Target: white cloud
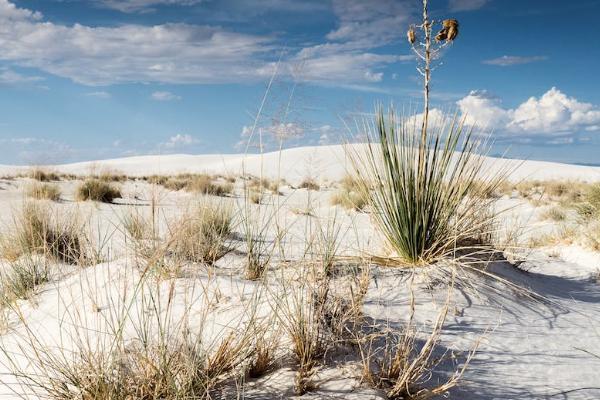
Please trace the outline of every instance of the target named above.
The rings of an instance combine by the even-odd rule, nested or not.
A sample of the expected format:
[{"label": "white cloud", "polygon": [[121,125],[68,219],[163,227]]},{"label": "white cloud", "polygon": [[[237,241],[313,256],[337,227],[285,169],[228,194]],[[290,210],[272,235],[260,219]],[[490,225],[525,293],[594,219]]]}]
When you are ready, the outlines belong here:
[{"label": "white cloud", "polygon": [[[276,36],[232,32],[224,27],[181,23],[167,23],[153,26],[130,24],[111,26],[64,25],[45,20],[40,13],[17,7],[9,0],[0,0],[0,59],[22,66],[34,68],[87,85],[94,86],[138,82],[212,84],[257,81],[270,77],[274,68]],[[286,77],[295,76],[298,65],[302,65],[300,79],[319,83],[343,85],[380,82],[384,77],[382,68],[392,63],[413,60],[414,56],[374,53],[369,49],[382,46],[403,34],[398,27],[405,25],[413,7],[408,0],[376,0],[372,3],[356,0],[334,0],[333,8],[340,21],[338,27],[327,35],[327,43],[292,51],[283,58],[280,73]],[[105,5],[111,5],[130,10],[160,4],[188,4],[196,0],[103,0]],[[271,8],[292,8],[293,2],[276,0],[254,0]],[[316,1],[300,9],[324,7]]]},{"label": "white cloud", "polygon": [[83,84],[96,85],[131,82],[214,83],[243,81],[260,77],[258,70],[265,64],[258,59],[270,49],[271,37],[237,33],[217,27],[183,24],[166,24],[153,26],[127,25],[112,27],[93,27],[76,24],[69,26],[39,21],[43,17],[38,13],[19,8],[7,0],[0,0],[0,59],[39,69]]},{"label": "white cloud", "polygon": [[96,91],[92,92],[86,93],[86,96],[98,98],[103,99],[107,99],[111,97],[111,94],[105,91]]},{"label": "white cloud", "polygon": [[476,10],[481,8],[487,4],[490,0],[449,0],[449,9],[454,12],[461,11],[467,11]]},{"label": "white cloud", "polygon": [[177,134],[177,135],[170,137],[168,141],[161,144],[166,148],[170,149],[193,145],[200,143],[200,141],[188,134]]},{"label": "white cloud", "polygon": [[160,101],[170,101],[179,100],[182,98],[181,97],[170,92],[166,91],[157,91],[152,93],[151,97],[153,100]]},{"label": "white cloud", "polygon": [[482,63],[485,64],[506,67],[504,66],[509,66],[525,64],[541,61],[548,59],[544,56],[509,56],[505,55],[500,57],[483,61]]},{"label": "white cloud", "polygon": [[333,10],[340,20],[339,25],[336,29],[328,33],[327,38],[332,41],[342,41],[356,48],[365,48],[382,46],[399,37],[403,37],[406,29],[400,28],[407,25],[409,17],[415,10],[415,2],[404,0],[373,0],[369,1],[359,0],[333,0]]},{"label": "white cloud", "polygon": [[38,82],[44,79],[44,78],[37,76],[29,76],[23,75],[14,71],[10,69],[0,69],[0,84],[12,85],[27,84]]},{"label": "white cloud", "polygon": [[150,11],[154,11],[153,7],[160,5],[172,5],[189,6],[203,2],[200,0],[95,0],[95,3],[103,7],[114,9],[123,12],[132,13],[130,12]]},{"label": "white cloud", "polygon": [[531,97],[514,109],[506,109],[502,107],[500,101],[484,91],[473,91],[467,96],[457,102],[461,113],[466,116],[468,124],[488,124],[500,134],[514,135],[518,134],[536,136],[554,136],[569,135],[584,131],[594,131],[600,129],[600,107],[587,103],[581,102],[574,98],[567,96],[559,90],[553,87],[539,98]]},{"label": "white cloud", "polygon": [[510,111],[502,108],[500,99],[491,95],[486,91],[471,91],[469,95],[456,102],[462,114],[466,119],[466,124],[471,125],[476,124],[480,125],[484,124],[490,127],[505,127],[510,123],[511,119]]}]

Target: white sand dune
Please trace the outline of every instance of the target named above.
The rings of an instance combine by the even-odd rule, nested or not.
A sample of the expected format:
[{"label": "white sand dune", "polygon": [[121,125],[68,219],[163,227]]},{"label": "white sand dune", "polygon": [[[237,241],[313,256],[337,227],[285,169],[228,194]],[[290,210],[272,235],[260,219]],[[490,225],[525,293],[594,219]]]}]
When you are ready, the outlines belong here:
[{"label": "white sand dune", "polygon": [[[476,290],[470,285],[456,285],[440,346],[454,357],[449,362],[460,362],[478,339],[484,338],[459,387],[450,391],[449,398],[470,400],[523,399],[600,399],[600,284],[597,279],[600,266],[600,254],[574,245],[553,245],[531,252],[521,269],[502,261],[491,263],[488,269],[524,288],[529,288],[545,298],[545,302],[534,302],[494,280],[479,275],[471,277]],[[63,201],[54,205],[62,210],[77,210],[93,218],[94,237],[106,242],[107,262],[85,268],[75,268],[37,290],[32,300],[19,302],[23,316],[42,343],[53,348],[74,348],[70,334],[84,319],[89,330],[112,315],[111,303],[123,293],[133,293],[137,274],[122,228],[123,216],[134,205],[142,212],[149,213],[149,193],[156,188],[144,182],[128,181],[122,185],[126,198],[116,204],[80,203],[72,201],[76,182],[58,182],[63,192]],[[308,177],[320,180],[335,180],[342,177],[350,166],[342,145],[297,148],[261,155],[173,155],[132,157],[52,166],[55,171],[82,175],[107,169],[135,176],[189,172],[232,174],[246,173],[284,178],[293,183]],[[314,221],[330,221],[334,214],[340,227],[340,254],[375,253],[383,246],[368,213],[347,212],[331,205],[330,198],[335,188],[313,192],[284,186],[282,190],[280,220],[285,225],[286,235],[282,242],[288,258],[300,257],[306,250],[306,239],[317,225]],[[215,276],[208,275],[203,267],[191,266],[196,277],[177,278],[175,303],[180,310],[192,282],[214,298],[211,327],[226,326],[241,315],[251,295],[260,286],[243,278],[244,253],[235,252],[218,261]],[[404,272],[397,269],[374,268],[370,289],[363,308],[366,317],[393,326],[404,324],[409,314],[410,289]],[[339,367],[327,367],[318,373],[318,388],[302,399],[384,399],[382,392],[368,387],[361,379],[357,365],[347,361],[343,356]],[[554,179],[600,181],[600,168],[534,161],[499,160],[489,158],[489,169],[505,166],[516,169],[510,179]],[[415,291],[418,327],[426,333],[445,299],[444,285],[432,286],[431,282],[443,282],[447,276],[436,279],[437,270],[423,275]],[[258,380],[248,382],[245,398],[276,399],[293,397],[294,369],[285,366]],[[511,210],[504,216],[508,225],[524,223],[520,240],[558,226],[539,218],[540,208],[516,198],[503,198],[499,203]],[[0,233],[9,228],[13,211],[21,207],[26,178],[0,182]],[[9,332],[0,335],[0,346],[19,355],[18,343],[22,345],[23,323],[13,315],[8,315]],[[0,352],[0,398],[12,398],[23,389],[16,382],[5,356]],[[182,192],[167,192],[161,199],[161,211],[168,215],[179,214],[185,202],[193,200],[194,195]],[[21,172],[24,167],[0,166],[0,175]],[[225,202],[242,201],[242,192],[238,189],[237,196],[214,199]],[[271,309],[266,301],[257,308],[268,315]],[[276,204],[273,199],[262,205],[251,205],[257,210]],[[73,314],[81,319],[72,324],[65,316]],[[311,215],[294,211],[309,207],[314,211]],[[277,286],[271,286],[267,294],[277,293]],[[198,314],[206,306],[199,301]],[[276,234],[274,228],[269,237],[274,241]],[[220,335],[218,330],[206,334]]]},{"label": "white sand dune", "polygon": [[[154,174],[201,173],[239,174],[243,171],[249,174],[284,178],[291,182],[297,182],[307,177],[322,180],[340,180],[352,166],[347,156],[344,145],[331,145],[329,146],[315,146],[286,149],[280,152],[271,152],[262,154],[225,154],[191,155],[184,154],[139,156],[104,160],[91,161],[49,166],[49,168],[65,173],[84,174],[105,169],[115,170],[133,176],[141,176]],[[595,167],[527,160],[500,159],[488,157],[489,168],[494,169],[502,166],[514,170],[509,179],[516,181],[527,179],[552,180],[575,180],[596,181],[600,180],[600,167]],[[9,166],[0,166],[0,174],[7,175],[23,170],[23,167]],[[363,151],[365,145],[353,145],[353,151]]]}]

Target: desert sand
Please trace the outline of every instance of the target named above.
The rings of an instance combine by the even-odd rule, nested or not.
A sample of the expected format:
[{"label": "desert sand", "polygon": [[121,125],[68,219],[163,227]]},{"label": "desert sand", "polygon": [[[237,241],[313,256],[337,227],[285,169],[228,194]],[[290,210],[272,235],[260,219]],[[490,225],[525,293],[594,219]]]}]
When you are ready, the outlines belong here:
[{"label": "desert sand", "polygon": [[[443,326],[438,353],[450,356],[430,379],[435,380],[463,363],[476,342],[479,346],[458,386],[449,391],[449,399],[600,399],[600,284],[598,280],[600,254],[578,243],[554,243],[529,249],[527,240],[557,228],[558,223],[541,219],[543,209],[514,194],[497,199],[504,230],[516,232],[520,262],[514,265],[503,259],[490,262],[486,270],[538,296],[535,300],[493,278],[465,269],[459,271],[450,295],[448,315]],[[44,167],[57,172],[81,175],[108,170],[135,178],[155,174],[202,173],[238,176],[243,173],[285,179],[280,196],[268,195],[259,205],[251,204],[254,215],[261,215],[262,210],[275,209],[279,223],[287,227],[281,246],[287,251],[272,258],[273,271],[264,288],[262,283],[243,279],[244,257],[243,251],[232,251],[210,267],[194,264],[183,266],[183,273],[147,284],[163,296],[173,296],[172,313],[163,317],[174,324],[188,318],[192,327],[201,325],[207,342],[221,339],[230,329],[245,329],[250,307],[261,318],[268,319],[273,311],[274,298],[289,289],[282,276],[289,273],[293,283],[301,261],[307,257],[306,239],[333,220],[340,231],[337,255],[350,257],[384,252],[383,243],[372,222],[370,213],[347,210],[329,203],[337,181],[343,178],[350,167],[342,146],[302,147],[260,155],[176,155],[142,156]],[[139,179],[121,183],[123,197],[112,204],[74,201],[77,181],[59,181],[63,199],[52,206],[61,212],[76,211],[83,215],[94,243],[102,249],[102,263],[84,267],[56,264],[50,282],[38,287],[30,298],[16,302],[20,315],[13,310],[5,310],[5,325],[0,341],[5,353],[0,356],[0,391],[4,399],[37,392],[35,388],[19,385],[10,358],[31,374],[40,373],[23,355],[42,346],[68,353],[82,341],[105,346],[104,327],[126,311],[116,305],[128,304],[132,319],[125,326],[123,335],[134,342],[138,334],[134,321],[147,311],[143,293],[136,292],[141,274],[122,222],[127,212],[150,213],[152,196],[159,192],[159,207],[162,225],[169,217],[178,215],[199,195],[162,189]],[[414,275],[406,269],[371,265],[371,279],[362,309],[368,320],[391,326],[403,325],[410,314],[410,287],[414,288],[416,328],[426,334],[445,303],[451,267],[436,265],[418,270]],[[309,399],[385,399],[385,394],[362,381],[358,356],[338,349],[315,375],[315,388],[301,397]],[[533,161],[505,160],[514,170],[510,181],[545,180],[600,181],[600,168]],[[294,398],[294,366],[283,353],[280,364],[266,376],[248,380],[234,390],[249,399]],[[13,217],[27,199],[23,192],[30,178],[0,180],[0,218],[3,233],[11,229]],[[240,210],[244,203],[239,180],[232,196],[212,198]],[[298,188],[298,184],[309,176],[322,186],[318,191]],[[10,176],[25,171],[24,167],[0,166],[0,175]],[[277,241],[273,228],[265,235],[268,241]],[[273,333],[286,342],[284,330],[280,327]],[[26,341],[32,332],[37,341],[33,344]],[[236,238],[242,235],[239,226],[234,228]],[[498,162],[490,158],[489,165],[496,166]],[[231,391],[225,398],[235,398]]]}]

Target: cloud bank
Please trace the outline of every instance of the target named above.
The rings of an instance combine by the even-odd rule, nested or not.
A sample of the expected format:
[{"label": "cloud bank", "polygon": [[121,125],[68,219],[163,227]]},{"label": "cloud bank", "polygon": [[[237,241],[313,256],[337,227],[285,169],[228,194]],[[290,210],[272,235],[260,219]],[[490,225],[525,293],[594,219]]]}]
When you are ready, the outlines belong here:
[{"label": "cloud bank", "polygon": [[570,135],[582,132],[600,131],[600,107],[580,101],[563,93],[558,89],[554,87],[539,97],[531,97],[513,109],[504,108],[500,100],[485,91],[472,91],[465,97],[457,102],[460,111],[466,119],[466,124],[486,124],[500,135],[510,136],[521,135],[537,137],[550,137]]}]

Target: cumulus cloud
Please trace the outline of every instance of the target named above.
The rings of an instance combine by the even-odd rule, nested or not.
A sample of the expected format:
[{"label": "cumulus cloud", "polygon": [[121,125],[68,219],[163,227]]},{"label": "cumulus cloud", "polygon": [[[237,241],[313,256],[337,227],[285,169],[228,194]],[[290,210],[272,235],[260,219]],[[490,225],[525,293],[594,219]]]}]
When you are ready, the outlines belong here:
[{"label": "cumulus cloud", "polygon": [[166,91],[157,91],[152,93],[151,97],[153,100],[160,101],[170,101],[179,100],[182,98],[181,97],[170,92]]},{"label": "cumulus cloud", "polygon": [[265,64],[260,59],[270,48],[271,37],[231,32],[218,27],[185,24],[181,23],[150,26],[132,24],[113,27],[93,27],[76,24],[70,26],[41,21],[42,14],[17,7],[7,0],[0,0],[0,59],[35,68],[88,85],[99,85],[128,82],[218,83],[223,82],[236,82],[259,77],[258,69]]},{"label": "cumulus cloud", "polygon": [[590,103],[581,102],[573,97],[569,97],[554,87],[540,97],[532,97],[513,109],[503,108],[500,100],[484,91],[472,91],[468,96],[456,102],[462,114],[466,115],[467,123],[487,124],[497,130],[499,134],[513,135],[517,134],[535,136],[561,136],[570,135],[584,131],[594,131],[600,129],[600,108]]},{"label": "cumulus cloud", "polygon": [[467,11],[476,10],[481,8],[487,4],[490,0],[449,0],[449,7],[450,11],[456,12],[461,11]]},{"label": "cumulus cloud", "polygon": [[[218,26],[177,23],[166,23],[154,26],[131,24],[108,26],[65,25],[46,20],[41,13],[18,7],[10,0],[0,0],[0,59],[22,66],[34,68],[87,85],[105,85],[136,82],[181,83],[231,83],[263,80],[271,76],[275,67],[273,50],[278,45],[275,35],[240,33]],[[292,50],[283,57],[279,74],[296,77],[298,65],[302,66],[300,79],[319,83],[349,85],[377,83],[385,78],[381,69],[391,63],[412,60],[413,56],[402,56],[371,52],[371,48],[382,46],[402,33],[396,28],[405,22],[412,9],[407,0],[376,0],[370,4],[357,0],[334,0],[333,8],[340,25],[326,36],[327,43]],[[103,0],[103,4],[130,10],[161,4],[190,4],[196,0]],[[270,8],[299,9],[291,1],[253,0]],[[320,2],[311,2],[300,9],[323,7]]]},{"label": "cumulus cloud", "polygon": [[548,58],[544,56],[511,56],[505,55],[500,57],[483,61],[482,63],[485,64],[505,67],[508,66],[518,65],[531,63],[536,62],[543,61]]},{"label": "cumulus cloud", "polygon": [[[0,58],[43,70],[87,85],[102,85],[125,82],[210,83],[224,83],[263,79],[272,73],[275,64],[265,59],[273,43],[271,37],[230,32],[217,27],[183,24],[165,24],[153,26],[129,25],[114,27],[90,27],[78,24],[68,26],[42,21],[43,16],[39,13],[17,7],[7,0],[0,0],[0,22],[5,29],[0,29]],[[364,49],[383,43],[398,34],[396,29],[385,29],[386,24],[393,25],[405,20],[410,11],[407,6],[391,0],[377,0],[377,4],[365,8],[364,1],[334,1],[334,10],[340,19],[340,26],[326,37],[333,42],[301,49],[283,62],[283,74],[293,75],[298,63],[302,65],[301,79],[310,81],[350,83],[362,82],[369,83],[382,81],[384,75],[379,69],[393,62],[412,60],[412,56],[401,56],[370,53]],[[190,1],[156,0],[106,1],[104,5],[113,5],[130,10],[157,4],[190,4]],[[383,22],[381,13],[391,7],[397,11],[393,21]]]},{"label": "cumulus cloud", "polygon": [[170,137],[168,141],[162,144],[165,148],[172,149],[181,147],[188,146],[200,143],[200,141],[188,134],[177,134],[171,137]]}]

